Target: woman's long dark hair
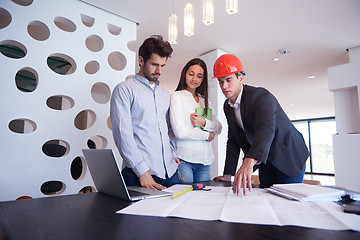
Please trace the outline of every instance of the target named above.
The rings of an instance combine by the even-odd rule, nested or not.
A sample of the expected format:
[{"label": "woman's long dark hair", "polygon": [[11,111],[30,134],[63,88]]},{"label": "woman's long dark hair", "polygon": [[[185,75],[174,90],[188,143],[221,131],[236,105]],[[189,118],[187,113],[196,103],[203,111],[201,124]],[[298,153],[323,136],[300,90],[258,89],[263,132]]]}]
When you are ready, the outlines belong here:
[{"label": "woman's long dark hair", "polygon": [[204,116],[208,115],[207,114],[208,108],[208,76],[207,67],[205,63],[202,59],[198,58],[194,58],[187,63],[182,70],[180,78],[179,83],[175,91],[187,89],[186,78],[186,73],[190,67],[194,65],[198,65],[202,68],[204,72],[203,76],[203,80],[201,84],[197,89],[196,87],[195,93],[200,95],[200,96],[204,98],[205,107],[205,111]]}]

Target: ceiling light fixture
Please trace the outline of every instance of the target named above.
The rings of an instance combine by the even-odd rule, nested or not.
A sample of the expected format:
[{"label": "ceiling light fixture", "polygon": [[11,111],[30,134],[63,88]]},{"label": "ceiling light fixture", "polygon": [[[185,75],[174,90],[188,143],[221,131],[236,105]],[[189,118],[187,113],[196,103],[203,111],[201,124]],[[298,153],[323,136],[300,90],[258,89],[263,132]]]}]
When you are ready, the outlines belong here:
[{"label": "ceiling light fixture", "polygon": [[176,44],[177,42],[178,33],[177,24],[177,18],[176,14],[170,14],[169,18],[168,35],[168,40],[170,44]]},{"label": "ceiling light fixture", "polygon": [[309,78],[307,79],[314,79],[316,77],[312,75],[307,77]]},{"label": "ceiling light fixture", "polygon": [[194,8],[192,4],[188,3],[187,3],[184,8],[184,35],[188,36],[189,37],[193,35],[194,35]]},{"label": "ceiling light fixture", "polygon": [[214,23],[214,0],[203,0],[203,21],[205,25],[209,25]]},{"label": "ceiling light fixture", "polygon": [[[184,7],[184,35],[189,37],[194,35],[194,8],[191,3],[187,3]],[[203,18],[202,20],[206,26],[214,23],[214,0],[203,0]],[[177,18],[176,14],[172,11],[173,13],[169,15],[168,34],[168,38],[169,43],[173,44],[177,44],[178,33],[177,22]],[[238,0],[226,0],[226,12],[230,15],[238,12]],[[174,0],[173,1],[173,9],[174,11]]]},{"label": "ceiling light fixture", "polygon": [[281,55],[286,55],[291,53],[293,51],[289,48],[285,48],[278,50],[278,52],[277,53]]},{"label": "ceiling light fixture", "polygon": [[170,44],[176,44],[177,42],[178,35],[177,20],[177,15],[175,14],[174,7],[174,1],[176,0],[173,0],[172,5],[172,11],[173,13],[169,15],[168,33],[168,40]]},{"label": "ceiling light fixture", "polygon": [[277,58],[273,58],[272,61],[279,61],[281,59]]},{"label": "ceiling light fixture", "polygon": [[238,4],[237,0],[226,0],[226,12],[230,15],[238,12]]}]

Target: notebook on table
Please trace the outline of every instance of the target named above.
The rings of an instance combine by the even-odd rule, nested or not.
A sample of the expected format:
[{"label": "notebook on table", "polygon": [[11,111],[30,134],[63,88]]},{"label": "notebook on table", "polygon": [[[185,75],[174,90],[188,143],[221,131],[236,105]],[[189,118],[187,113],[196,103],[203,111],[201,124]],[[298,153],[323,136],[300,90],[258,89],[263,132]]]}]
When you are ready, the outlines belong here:
[{"label": "notebook on table", "polygon": [[127,187],[124,180],[119,167],[116,159],[113,153],[112,149],[82,149],[87,164],[96,188],[99,192],[123,199],[129,201],[135,201],[143,199],[161,197],[170,196],[173,194],[165,191],[156,190],[138,186],[131,186]]}]

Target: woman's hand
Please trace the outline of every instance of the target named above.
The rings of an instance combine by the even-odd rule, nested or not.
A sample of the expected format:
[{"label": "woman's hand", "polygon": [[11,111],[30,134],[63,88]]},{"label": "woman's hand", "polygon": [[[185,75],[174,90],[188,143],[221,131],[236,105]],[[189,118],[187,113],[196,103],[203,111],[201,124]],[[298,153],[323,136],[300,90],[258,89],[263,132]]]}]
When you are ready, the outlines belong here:
[{"label": "woman's hand", "polygon": [[213,132],[209,132],[209,136],[207,141],[210,142],[215,138],[215,133]]},{"label": "woman's hand", "polygon": [[193,112],[190,116],[190,120],[191,122],[195,127],[198,126],[204,127],[206,123],[205,117],[204,119],[200,114],[194,113]]}]

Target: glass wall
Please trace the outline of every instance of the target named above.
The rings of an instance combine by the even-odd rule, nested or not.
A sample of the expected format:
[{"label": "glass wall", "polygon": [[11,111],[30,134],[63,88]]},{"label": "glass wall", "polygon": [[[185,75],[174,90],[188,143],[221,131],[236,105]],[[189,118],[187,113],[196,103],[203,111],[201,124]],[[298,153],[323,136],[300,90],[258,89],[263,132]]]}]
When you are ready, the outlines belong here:
[{"label": "glass wall", "polygon": [[302,133],[310,152],[310,156],[306,164],[306,173],[315,174],[334,175],[334,165],[333,152],[332,135],[336,134],[336,126],[335,117],[329,118],[312,119],[293,121],[296,128]]}]

